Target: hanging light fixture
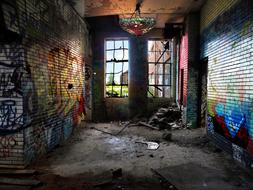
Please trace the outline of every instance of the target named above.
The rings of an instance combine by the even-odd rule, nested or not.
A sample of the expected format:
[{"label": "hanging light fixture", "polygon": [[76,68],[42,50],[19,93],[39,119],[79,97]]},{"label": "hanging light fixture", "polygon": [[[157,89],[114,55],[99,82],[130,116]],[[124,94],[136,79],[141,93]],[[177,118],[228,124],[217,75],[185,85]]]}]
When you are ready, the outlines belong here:
[{"label": "hanging light fixture", "polygon": [[138,3],[136,4],[136,8],[134,12],[131,17],[127,18],[121,18],[119,19],[119,23],[122,29],[133,35],[140,36],[148,32],[152,29],[153,29],[156,23],[155,18],[151,17],[141,17],[140,9],[141,5],[142,4]]}]

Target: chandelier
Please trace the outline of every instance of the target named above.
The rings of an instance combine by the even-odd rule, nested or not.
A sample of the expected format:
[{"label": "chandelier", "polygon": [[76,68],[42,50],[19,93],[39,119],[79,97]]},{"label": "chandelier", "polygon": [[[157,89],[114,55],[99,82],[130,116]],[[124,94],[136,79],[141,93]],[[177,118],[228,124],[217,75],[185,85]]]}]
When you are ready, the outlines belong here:
[{"label": "chandelier", "polygon": [[141,17],[140,12],[141,3],[137,3],[136,6],[136,8],[134,12],[131,17],[127,18],[121,18],[119,19],[119,23],[122,29],[133,35],[140,36],[148,32],[152,29],[153,29],[156,23],[155,18],[149,17]]}]

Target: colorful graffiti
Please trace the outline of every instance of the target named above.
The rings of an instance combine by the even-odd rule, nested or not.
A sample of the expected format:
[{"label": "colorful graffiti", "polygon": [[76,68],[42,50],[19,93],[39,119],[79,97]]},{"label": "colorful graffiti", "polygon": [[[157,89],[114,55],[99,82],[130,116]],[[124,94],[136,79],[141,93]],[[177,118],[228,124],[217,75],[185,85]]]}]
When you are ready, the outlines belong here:
[{"label": "colorful graffiti", "polygon": [[0,76],[0,98],[1,96],[0,103],[0,133],[7,132],[11,132],[21,128],[24,126],[23,107],[22,108],[23,102],[23,96],[22,83],[24,83],[24,78],[27,72],[23,66],[23,62],[24,50],[21,45],[16,43],[5,45],[4,44],[0,45],[0,71],[1,69]]},{"label": "colorful graffiti", "polygon": [[[75,104],[76,101],[79,101],[83,89],[82,88],[84,79],[83,78],[83,67],[82,60],[79,60],[78,57],[72,55],[70,49],[58,48],[50,50],[48,57],[48,65],[49,85],[50,89],[49,92],[51,96],[55,99],[52,105],[55,105],[58,113],[63,113],[65,116]],[[72,89],[69,89],[69,84],[71,84]]]},{"label": "colorful graffiti", "polygon": [[251,71],[253,69],[252,62],[252,43],[253,13],[249,7],[253,6],[251,1],[247,0],[239,3],[233,8],[219,16],[210,26],[203,31],[202,36],[202,57],[209,57],[208,76],[208,132],[213,135],[219,134],[226,138],[228,142],[232,143],[232,149],[234,158],[239,161],[242,161],[242,154],[246,151],[253,156],[253,103],[252,89],[253,81],[253,75]]},{"label": "colorful graffiti", "polygon": [[[85,24],[66,2],[61,0],[55,0],[51,2],[39,0],[13,0],[13,7],[7,6],[3,6],[3,11],[6,27],[6,29],[16,33],[22,38],[22,41],[5,44],[1,43],[0,48],[0,164],[6,157],[17,156],[26,163],[54,148],[58,144],[69,137],[74,129],[84,117],[86,100],[83,96],[84,92],[84,81],[89,72],[85,74],[84,70],[85,42],[84,38],[89,35]],[[12,156],[11,153],[17,151],[17,143],[24,152],[19,152]],[[15,137],[20,132],[24,136]],[[15,143],[11,141],[7,139],[15,139]],[[13,158],[12,162],[15,163],[15,158]]]}]

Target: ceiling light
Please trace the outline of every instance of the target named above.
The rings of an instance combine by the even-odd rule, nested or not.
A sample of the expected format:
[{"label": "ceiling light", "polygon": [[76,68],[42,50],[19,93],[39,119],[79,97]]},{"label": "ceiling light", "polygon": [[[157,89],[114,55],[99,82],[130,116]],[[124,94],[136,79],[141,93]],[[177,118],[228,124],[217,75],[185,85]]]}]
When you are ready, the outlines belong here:
[{"label": "ceiling light", "polygon": [[140,12],[140,8],[141,4],[137,2],[135,11],[130,18],[121,18],[119,19],[119,23],[122,29],[133,35],[140,36],[148,32],[152,29],[153,29],[156,23],[155,18],[151,17],[141,17]]}]

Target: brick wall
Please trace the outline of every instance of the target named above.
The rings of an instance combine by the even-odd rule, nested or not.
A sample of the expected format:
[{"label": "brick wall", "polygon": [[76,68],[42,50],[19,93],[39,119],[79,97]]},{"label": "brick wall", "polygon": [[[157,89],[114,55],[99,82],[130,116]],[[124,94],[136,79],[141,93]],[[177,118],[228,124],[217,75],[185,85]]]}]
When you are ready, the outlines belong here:
[{"label": "brick wall", "polygon": [[0,165],[7,167],[21,167],[29,163],[37,157],[45,153],[53,148],[63,140],[67,139],[73,131],[73,127],[79,124],[85,113],[84,107],[87,107],[88,102],[83,98],[83,94],[87,93],[84,88],[84,61],[90,54],[89,48],[88,33],[85,23],[69,5],[63,0],[14,0],[12,1],[1,1],[1,35],[4,34],[4,38],[1,38],[0,53],[0,159]]},{"label": "brick wall", "polygon": [[[183,119],[184,123],[190,123],[193,128],[198,126],[197,122],[198,110],[198,74],[199,70],[198,66],[199,60],[199,37],[198,33],[199,29],[199,13],[191,13],[186,17],[185,26],[185,33],[183,37],[182,35],[180,46],[180,51],[179,74],[179,86],[178,90],[179,96],[179,102],[182,101],[184,109],[183,110]],[[183,81],[183,94],[181,91],[182,79]],[[182,68],[184,73],[183,80],[182,78]],[[181,98],[181,93],[183,96]],[[183,97],[183,101],[182,100]]]},{"label": "brick wall", "polygon": [[[201,18],[202,22],[201,43],[201,58],[208,57],[208,95],[207,99],[208,103],[208,134],[223,148],[232,153],[234,158],[243,164],[248,166],[252,166],[253,146],[253,71],[252,73],[253,65],[253,3],[251,0],[231,1],[232,0],[220,1],[214,1],[217,3],[222,2],[221,6],[211,2],[214,0],[209,0],[202,9]],[[209,16],[217,14],[216,18],[213,16]]]},{"label": "brick wall", "polygon": [[[179,102],[182,102],[184,107],[186,106],[187,94],[187,86],[188,68],[188,35],[187,33],[182,37],[181,41],[180,46],[179,71],[179,86],[178,90],[179,98]],[[183,78],[182,77],[182,71],[184,72],[183,74]],[[183,94],[181,91],[183,89]],[[183,83],[182,83],[182,79],[183,81]],[[182,88],[182,84],[183,84],[183,86]],[[183,95],[183,97],[180,96]]]}]

